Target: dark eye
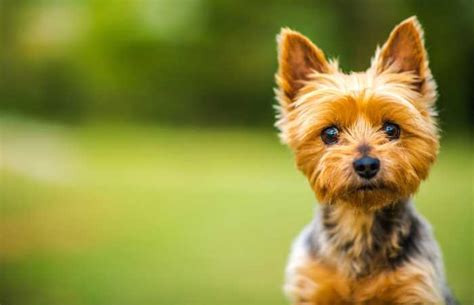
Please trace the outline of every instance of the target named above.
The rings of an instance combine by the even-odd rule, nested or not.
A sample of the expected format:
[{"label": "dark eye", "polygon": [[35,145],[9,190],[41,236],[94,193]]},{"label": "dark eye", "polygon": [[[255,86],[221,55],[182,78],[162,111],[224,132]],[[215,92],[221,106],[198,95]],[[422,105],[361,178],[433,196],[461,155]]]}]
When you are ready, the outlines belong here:
[{"label": "dark eye", "polygon": [[338,128],[334,126],[331,126],[324,129],[321,134],[321,139],[322,139],[324,143],[328,144],[328,145],[337,143],[339,135],[339,130]]},{"label": "dark eye", "polygon": [[400,129],[399,125],[389,122],[385,122],[382,128],[385,133],[390,140],[395,140],[399,138],[400,136]]}]

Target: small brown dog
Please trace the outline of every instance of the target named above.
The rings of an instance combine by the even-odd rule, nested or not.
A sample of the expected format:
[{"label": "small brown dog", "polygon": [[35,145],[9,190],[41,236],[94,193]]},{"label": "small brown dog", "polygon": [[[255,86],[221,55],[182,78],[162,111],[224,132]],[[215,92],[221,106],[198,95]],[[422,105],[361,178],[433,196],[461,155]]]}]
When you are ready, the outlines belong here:
[{"label": "small brown dog", "polygon": [[318,199],[322,204],[312,223],[306,227],[294,243],[287,268],[285,291],[294,304],[323,305],[358,304],[455,304],[445,281],[440,251],[426,221],[417,214],[410,199],[419,187],[421,181],[427,178],[431,166],[436,159],[439,145],[434,106],[437,95],[436,88],[428,63],[421,26],[414,16],[397,25],[381,49],[377,50],[370,67],[366,72],[345,74],[339,69],[336,61],[327,61],[322,51],[303,35],[288,29],[283,29],[278,37],[279,67],[277,75],[279,110],[277,126],[282,140],[294,151],[298,168],[305,174]]}]

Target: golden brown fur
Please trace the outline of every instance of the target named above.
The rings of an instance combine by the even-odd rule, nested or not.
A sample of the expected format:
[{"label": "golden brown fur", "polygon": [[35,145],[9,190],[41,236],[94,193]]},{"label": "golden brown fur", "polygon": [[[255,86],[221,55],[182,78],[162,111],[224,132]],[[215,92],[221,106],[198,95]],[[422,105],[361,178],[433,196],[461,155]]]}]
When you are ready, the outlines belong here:
[{"label": "golden brown fur", "polygon": [[443,296],[432,288],[437,285],[433,279],[436,275],[429,262],[417,261],[412,264],[406,265],[399,269],[383,272],[375,277],[368,277],[361,279],[352,279],[342,275],[336,266],[331,266],[325,263],[314,262],[303,269],[299,272],[307,277],[313,279],[317,286],[312,295],[302,301],[308,304],[329,305],[351,305],[349,304],[366,305],[425,304],[444,304]]},{"label": "golden brown fur", "polygon": [[[279,55],[279,69],[276,76],[278,86],[277,97],[279,102],[277,127],[280,131],[280,139],[294,151],[297,166],[306,176],[319,201],[324,206],[311,226],[302,233],[295,244],[287,271],[286,292],[296,304],[454,304],[445,285],[439,252],[428,226],[412,208],[409,199],[428,175],[430,167],[436,159],[439,145],[434,105],[437,96],[435,83],[430,71],[421,28],[416,18],[412,17],[404,21],[395,28],[382,48],[378,48],[369,68],[363,72],[345,74],[340,70],[336,61],[327,61],[322,51],[303,35],[285,28],[278,37]],[[380,168],[376,176],[369,181],[354,172],[354,161],[366,156],[380,160]],[[338,129],[337,143],[329,144],[321,139],[323,131],[332,126]],[[402,130],[396,140],[388,138],[383,128],[387,122],[396,124]]]},{"label": "golden brown fur", "polygon": [[[313,50],[320,62],[317,68],[307,75],[307,79],[294,80],[294,75],[284,58],[294,47],[294,40],[303,39],[300,34],[290,30],[283,30],[280,36],[280,69],[277,75],[279,87],[280,114],[277,124],[281,131],[281,139],[295,151],[297,165],[306,175],[320,202],[331,203],[339,200],[367,206],[371,208],[387,202],[391,202],[401,196],[408,197],[416,191],[421,181],[427,177],[430,166],[435,161],[438,149],[438,136],[434,118],[435,112],[433,106],[436,97],[435,84],[429,70],[420,33],[417,48],[408,43],[405,47],[416,52],[415,57],[420,57],[419,70],[422,74],[414,73],[415,70],[401,71],[396,62],[388,63],[383,54],[388,54],[392,47],[392,39],[400,39],[396,28],[382,50],[378,50],[370,68],[366,72],[345,74],[338,69],[337,62],[326,62],[321,51],[311,44],[305,47]],[[383,191],[369,197],[363,193],[351,194],[351,187],[358,183],[348,172],[352,171],[351,164],[359,145],[369,145],[372,154],[384,160],[386,168],[382,171],[386,176],[380,178],[391,192]],[[323,128],[334,124],[346,131],[341,140],[344,145],[335,146],[328,149],[318,138]],[[385,120],[394,121],[403,126],[403,141],[389,142],[380,130]],[[409,29],[408,33],[421,30],[414,18],[398,26]],[[296,93],[292,93],[289,84],[292,80],[302,86]],[[423,83],[422,89],[418,90],[419,83]]]}]

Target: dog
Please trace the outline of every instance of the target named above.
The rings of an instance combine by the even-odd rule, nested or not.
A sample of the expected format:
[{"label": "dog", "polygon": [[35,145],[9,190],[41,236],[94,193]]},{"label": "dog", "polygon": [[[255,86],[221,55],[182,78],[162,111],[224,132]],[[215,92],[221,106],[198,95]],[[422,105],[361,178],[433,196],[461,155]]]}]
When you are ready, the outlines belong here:
[{"label": "dog", "polygon": [[293,304],[301,305],[398,304],[420,304],[453,305],[455,301],[446,283],[441,253],[428,224],[416,211],[411,198],[428,175],[431,166],[436,161],[439,145],[439,130],[437,126],[435,104],[437,97],[437,88],[429,67],[422,27],[415,16],[403,21],[395,27],[382,47],[378,47],[369,67],[365,72],[344,74],[339,68],[337,60],[327,60],[323,52],[306,37],[295,31],[283,27],[277,38],[279,67],[276,75],[277,123],[280,138],[294,153],[298,169],[304,173],[320,204],[314,219],[296,239],[293,245],[286,270],[285,292]]}]

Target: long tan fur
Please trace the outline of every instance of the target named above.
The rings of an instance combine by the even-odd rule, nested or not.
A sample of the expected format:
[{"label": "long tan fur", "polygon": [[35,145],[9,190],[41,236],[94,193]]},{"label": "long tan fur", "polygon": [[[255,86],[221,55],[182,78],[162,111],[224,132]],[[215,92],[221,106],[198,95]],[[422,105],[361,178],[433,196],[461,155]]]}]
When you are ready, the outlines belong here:
[{"label": "long tan fur", "polygon": [[[439,250],[427,224],[415,211],[410,200],[422,181],[426,179],[438,153],[439,140],[435,106],[437,95],[436,86],[429,67],[422,29],[416,17],[411,17],[397,25],[381,48],[377,48],[369,68],[362,72],[342,73],[336,60],[327,60],[323,52],[307,38],[298,32],[284,28],[278,36],[278,53],[279,69],[276,75],[278,108],[277,123],[281,139],[294,153],[297,166],[305,175],[322,207],[312,223],[300,235],[294,245],[287,269],[286,292],[294,304],[319,305],[328,304],[455,304],[445,283]],[[353,161],[364,156],[380,159],[380,171],[370,182],[371,188],[360,188],[368,183],[354,172]],[[339,130],[337,143],[329,145],[322,140],[322,132],[332,125]],[[388,122],[395,123],[401,130],[400,137],[393,141],[384,133],[383,126]]]}]

